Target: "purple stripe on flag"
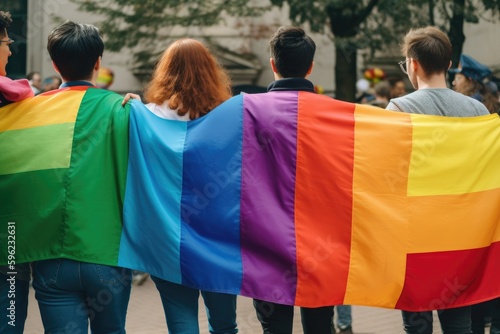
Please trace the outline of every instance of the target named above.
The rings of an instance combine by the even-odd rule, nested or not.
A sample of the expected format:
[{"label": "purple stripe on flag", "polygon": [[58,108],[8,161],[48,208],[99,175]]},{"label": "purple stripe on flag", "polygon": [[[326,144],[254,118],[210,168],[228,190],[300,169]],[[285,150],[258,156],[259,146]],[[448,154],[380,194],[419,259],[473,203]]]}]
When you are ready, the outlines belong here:
[{"label": "purple stripe on flag", "polygon": [[244,95],[243,137],[241,203],[241,239],[243,270],[242,294],[274,302],[294,305],[297,278],[294,215],[294,190],[296,165],[297,109],[298,92],[287,92]]}]

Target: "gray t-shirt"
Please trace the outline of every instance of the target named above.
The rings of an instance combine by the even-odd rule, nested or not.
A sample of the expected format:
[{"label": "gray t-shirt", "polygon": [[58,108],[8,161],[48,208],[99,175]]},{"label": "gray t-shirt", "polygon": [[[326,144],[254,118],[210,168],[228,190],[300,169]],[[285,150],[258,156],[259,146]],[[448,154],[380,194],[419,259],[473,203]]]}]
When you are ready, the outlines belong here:
[{"label": "gray t-shirt", "polygon": [[436,115],[441,116],[464,117],[486,115],[490,113],[482,103],[472,98],[447,88],[428,88],[421,89],[407,95],[397,98],[391,99],[386,109],[388,110],[399,111],[410,113]]}]

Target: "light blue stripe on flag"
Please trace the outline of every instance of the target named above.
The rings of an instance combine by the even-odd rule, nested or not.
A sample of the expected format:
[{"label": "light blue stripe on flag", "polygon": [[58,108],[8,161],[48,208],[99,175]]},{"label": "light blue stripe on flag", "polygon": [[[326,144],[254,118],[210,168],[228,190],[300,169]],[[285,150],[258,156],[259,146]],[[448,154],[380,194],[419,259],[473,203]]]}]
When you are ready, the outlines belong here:
[{"label": "light blue stripe on flag", "polygon": [[183,152],[187,126],[186,122],[168,120],[160,118],[152,113],[141,103],[133,100],[130,112],[130,149],[126,191],[124,205],[124,224],[120,246],[118,265],[125,267],[135,268],[176,283],[182,283],[180,267],[180,241],[181,227],[180,206],[182,187]]}]

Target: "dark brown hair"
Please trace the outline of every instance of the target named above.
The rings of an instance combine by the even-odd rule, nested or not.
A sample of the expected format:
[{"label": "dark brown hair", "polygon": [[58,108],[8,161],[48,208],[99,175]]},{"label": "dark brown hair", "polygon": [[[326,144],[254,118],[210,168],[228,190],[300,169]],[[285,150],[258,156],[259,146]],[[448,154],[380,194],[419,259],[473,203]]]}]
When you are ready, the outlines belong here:
[{"label": "dark brown hair", "polygon": [[11,14],[8,12],[0,11],[0,37],[2,37],[6,36],[7,32],[7,28],[9,27],[12,22]]},{"label": "dark brown hair", "polygon": [[316,48],[315,42],[307,35],[302,28],[293,26],[282,26],[273,34],[269,41],[271,56],[274,60],[277,72],[282,78],[305,78],[313,62]]},{"label": "dark brown hair", "polygon": [[[464,79],[466,83],[461,85],[459,87],[455,87],[455,91],[464,95],[472,97],[477,99],[482,102],[491,114],[499,112],[500,104],[498,98],[497,93],[492,92],[486,85],[468,77],[464,75]],[[463,75],[458,73],[455,75]]]}]

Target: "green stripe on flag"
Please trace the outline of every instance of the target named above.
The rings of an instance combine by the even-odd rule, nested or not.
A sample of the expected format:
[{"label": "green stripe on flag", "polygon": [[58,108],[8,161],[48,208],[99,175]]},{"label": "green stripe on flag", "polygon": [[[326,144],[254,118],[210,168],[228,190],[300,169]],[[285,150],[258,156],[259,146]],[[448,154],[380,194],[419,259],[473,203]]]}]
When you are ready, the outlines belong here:
[{"label": "green stripe on flag", "polygon": [[0,264],[7,264],[7,224],[12,221],[15,225],[16,250],[15,254],[16,263],[30,262],[34,260],[47,259],[61,257],[62,245],[62,230],[59,222],[63,214],[63,210],[65,190],[62,185],[69,169],[51,169],[4,175],[0,175],[0,201],[2,210],[0,210],[0,244],[6,248],[0,250]]},{"label": "green stripe on flag", "polygon": [[[65,168],[69,167],[74,123],[63,123],[27,129],[7,131],[0,133],[1,139],[0,151],[2,152],[2,164],[0,164],[0,175],[39,170],[59,168]],[[20,155],[23,159],[17,159]],[[44,154],[39,154],[42,150]]]},{"label": "green stripe on flag", "polygon": [[65,218],[64,252],[66,256],[78,258],[83,261],[112,265],[117,265],[122,226],[122,214],[128,159],[128,138],[129,112],[130,106],[121,107],[122,96],[105,90],[90,88],[86,93],[81,103],[79,112],[76,120],[67,192]]}]

